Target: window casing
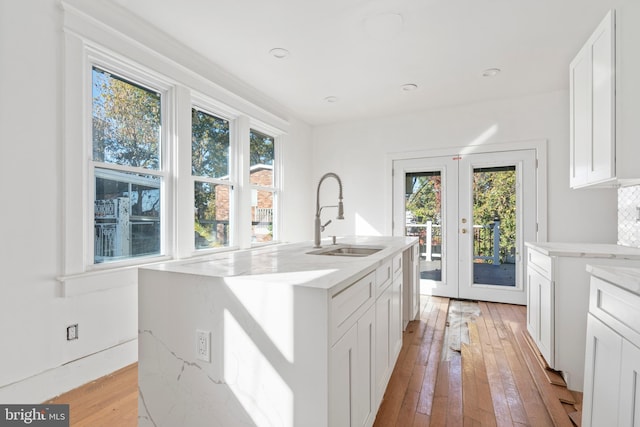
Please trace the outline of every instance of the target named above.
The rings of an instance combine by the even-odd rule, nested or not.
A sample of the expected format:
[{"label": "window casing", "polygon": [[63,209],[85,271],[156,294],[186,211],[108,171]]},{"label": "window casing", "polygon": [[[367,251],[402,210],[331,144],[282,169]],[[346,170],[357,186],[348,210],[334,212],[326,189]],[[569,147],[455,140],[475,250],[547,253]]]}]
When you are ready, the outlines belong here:
[{"label": "window casing", "polygon": [[[132,29],[117,16],[109,18],[111,10],[92,3],[79,3],[71,8],[63,1],[64,19],[63,115],[62,190],[61,207],[63,215],[61,248],[64,254],[59,277],[61,296],[77,295],[95,290],[136,284],[136,270],[129,267],[157,261],[186,258],[213,251],[251,247],[251,222],[249,218],[252,188],[249,183],[249,131],[254,128],[280,139],[289,125],[285,120],[225,88],[227,83],[183,51],[156,41],[162,39],[154,28],[145,28],[145,35],[152,35],[141,40],[128,33]],[[94,154],[93,85],[93,69],[159,97],[160,124],[153,165],[122,162],[98,144]],[[191,139],[192,135],[191,116],[194,107],[229,122],[229,177],[192,174]],[[196,250],[194,213],[196,190],[207,193],[215,190],[219,185],[230,190],[228,235],[224,245]],[[125,198],[136,210],[125,236],[129,250],[116,255],[110,242],[105,252],[104,234],[96,240],[96,228],[115,221],[115,211],[127,207],[114,199]],[[104,21],[105,25],[95,26],[96,20]],[[276,194],[273,198],[276,211],[278,199]],[[136,242],[132,251],[131,241]]]}]

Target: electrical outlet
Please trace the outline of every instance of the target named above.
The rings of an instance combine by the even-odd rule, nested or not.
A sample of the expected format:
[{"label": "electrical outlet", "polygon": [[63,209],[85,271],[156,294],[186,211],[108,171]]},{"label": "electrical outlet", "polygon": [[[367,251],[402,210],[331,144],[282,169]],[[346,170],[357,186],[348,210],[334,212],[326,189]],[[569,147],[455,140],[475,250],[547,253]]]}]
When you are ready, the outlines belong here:
[{"label": "electrical outlet", "polygon": [[210,362],[210,343],[211,333],[208,331],[200,330],[196,330],[196,355],[197,359],[208,362]]},{"label": "electrical outlet", "polygon": [[67,340],[69,341],[78,339],[78,324],[74,324],[74,325],[67,326]]}]

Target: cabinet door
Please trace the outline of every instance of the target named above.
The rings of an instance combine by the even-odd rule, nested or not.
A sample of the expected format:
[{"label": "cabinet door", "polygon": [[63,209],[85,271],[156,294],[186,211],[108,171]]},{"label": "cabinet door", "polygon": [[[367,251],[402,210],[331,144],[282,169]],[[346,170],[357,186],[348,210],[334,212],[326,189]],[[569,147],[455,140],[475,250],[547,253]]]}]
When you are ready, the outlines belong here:
[{"label": "cabinet door", "polygon": [[618,408],[620,384],[620,371],[622,352],[622,338],[598,319],[589,313],[587,323],[583,408],[582,421],[582,426],[587,427],[614,426],[618,425]]},{"label": "cabinet door", "polygon": [[626,426],[640,427],[640,349],[626,340],[622,341],[622,358],[621,369],[620,392],[620,399],[618,411],[619,415],[619,425]]},{"label": "cabinet door", "polygon": [[403,283],[403,277],[401,275],[395,277],[392,283],[392,295],[390,325],[390,342],[391,346],[390,351],[390,371],[392,371],[395,364],[395,361],[402,347],[402,337],[403,323],[402,319]]},{"label": "cabinet door", "polygon": [[331,350],[330,393],[330,414],[331,426],[340,427],[351,427],[356,425],[356,418],[354,397],[352,390],[357,382],[357,375],[356,364],[358,341],[358,324],[351,327],[336,343]]},{"label": "cabinet door", "polygon": [[373,425],[377,411],[377,402],[375,398],[374,376],[375,338],[375,310],[373,306],[357,321],[358,333],[357,372],[357,383],[354,391],[356,395],[355,401],[356,407],[356,421],[355,426],[364,427]]},{"label": "cabinet door", "polygon": [[578,54],[570,64],[570,184],[572,188],[585,185],[588,181],[589,152],[592,142],[591,122],[592,124],[591,109],[590,60],[589,50],[585,47]]},{"label": "cabinet door", "polygon": [[591,64],[592,121],[592,147],[588,172],[589,176],[589,182],[597,182],[615,177],[615,122],[614,118],[615,104],[614,56],[615,52],[613,26],[613,10],[599,26],[590,40]]},{"label": "cabinet door", "polygon": [[614,14],[611,10],[570,64],[570,186],[573,188],[586,186],[615,178],[615,49]]},{"label": "cabinet door", "polygon": [[528,280],[527,329],[537,345],[539,350],[549,365],[553,368],[555,364],[554,355],[554,303],[553,282],[532,268],[528,268],[527,274]]},{"label": "cabinet door", "polygon": [[376,402],[381,402],[390,374],[391,347],[390,336],[390,326],[392,314],[392,287],[388,286],[383,292],[376,301],[375,308],[375,316],[376,320],[375,325],[376,347],[375,356],[375,376]]}]

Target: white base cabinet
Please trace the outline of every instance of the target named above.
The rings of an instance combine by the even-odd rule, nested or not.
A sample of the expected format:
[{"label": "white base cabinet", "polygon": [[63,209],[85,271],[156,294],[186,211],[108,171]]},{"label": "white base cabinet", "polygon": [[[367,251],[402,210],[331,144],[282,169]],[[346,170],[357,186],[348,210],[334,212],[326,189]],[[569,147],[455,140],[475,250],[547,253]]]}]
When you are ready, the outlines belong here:
[{"label": "white base cabinet", "polygon": [[419,255],[419,245],[415,244],[410,248],[404,251],[403,256],[404,267],[403,288],[404,295],[403,302],[403,329],[406,328],[409,322],[416,319],[419,313],[420,307],[420,278]]},{"label": "white base cabinet", "polygon": [[[616,269],[605,267],[590,267],[592,274],[587,333],[585,359],[585,383],[583,401],[582,425],[586,427],[611,426],[640,427],[640,294],[640,269]],[[620,271],[624,273],[635,270],[635,283],[631,288],[636,292],[617,286],[616,278],[606,273]],[[597,277],[603,270],[607,280]],[[628,274],[623,280],[629,283]]]},{"label": "white base cabinet", "polygon": [[616,245],[594,244],[546,243],[527,243],[527,329],[539,350],[551,368],[562,372],[568,387],[572,390],[579,391],[583,390],[585,336],[587,327],[587,316],[589,300],[589,283],[590,277],[586,269],[587,264],[599,263],[606,265],[631,265],[640,266],[640,248],[626,248]]},{"label": "white base cabinet", "polygon": [[[331,427],[367,427],[373,425],[378,407],[381,402],[402,345],[403,317],[403,256],[401,252],[385,262],[373,273],[338,294],[332,302],[336,316],[335,322],[337,334],[342,334],[342,330],[348,328],[331,349],[330,381]],[[343,320],[343,312],[349,320]]]},{"label": "white base cabinet", "polygon": [[375,314],[374,307],[371,307],[338,341],[331,349],[331,390],[330,395],[332,407],[330,425],[338,427],[363,426],[371,426],[375,420],[376,410],[375,397],[373,383],[373,366],[374,362],[373,351],[375,347],[374,335],[375,321]]}]

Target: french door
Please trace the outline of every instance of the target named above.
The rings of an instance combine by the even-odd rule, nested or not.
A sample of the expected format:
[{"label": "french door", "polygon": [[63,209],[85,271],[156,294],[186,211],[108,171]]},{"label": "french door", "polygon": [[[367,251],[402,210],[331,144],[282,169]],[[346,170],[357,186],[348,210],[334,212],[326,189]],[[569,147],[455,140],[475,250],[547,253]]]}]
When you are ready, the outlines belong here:
[{"label": "french door", "polygon": [[398,160],[393,161],[393,234],[419,236],[420,246],[421,292],[439,296],[520,304],[526,304],[526,294],[524,290],[524,241],[536,241],[536,158],[534,149]]}]

